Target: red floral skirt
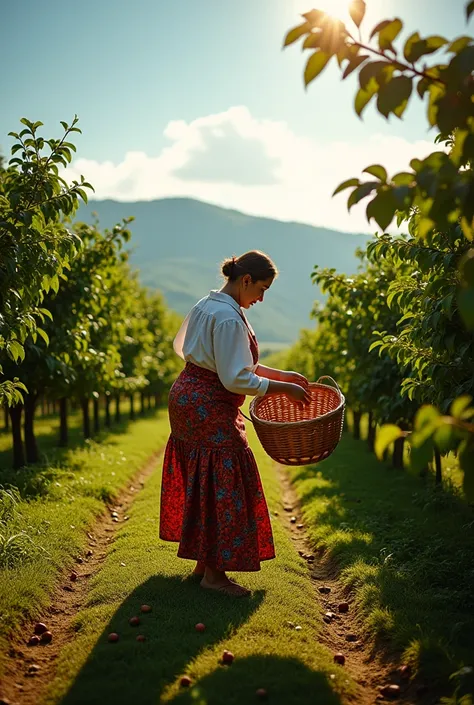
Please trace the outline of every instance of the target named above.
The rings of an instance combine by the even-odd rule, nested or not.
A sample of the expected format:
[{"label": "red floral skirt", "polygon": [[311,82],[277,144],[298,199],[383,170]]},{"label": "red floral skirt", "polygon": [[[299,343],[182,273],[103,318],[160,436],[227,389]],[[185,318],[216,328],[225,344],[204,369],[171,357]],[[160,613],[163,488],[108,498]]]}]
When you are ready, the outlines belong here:
[{"label": "red floral skirt", "polygon": [[188,363],[171,388],[169,398],[169,412],[171,432],[164,456],[161,498],[160,539],[179,542],[178,557],[198,560],[217,570],[259,571],[261,562],[275,557],[270,518],[256,462],[247,440],[243,418],[239,409],[246,397],[228,392],[215,373]]}]

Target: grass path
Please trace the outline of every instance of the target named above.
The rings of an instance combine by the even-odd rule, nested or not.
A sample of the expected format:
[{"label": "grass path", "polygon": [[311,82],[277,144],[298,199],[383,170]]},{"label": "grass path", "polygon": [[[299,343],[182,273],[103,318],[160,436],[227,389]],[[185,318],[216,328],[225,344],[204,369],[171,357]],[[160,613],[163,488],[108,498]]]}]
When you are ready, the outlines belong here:
[{"label": "grass path", "polygon": [[[69,618],[64,646],[46,678],[50,684],[41,702],[46,705],[101,704],[105,701],[116,704],[197,703],[209,705],[257,702],[256,689],[265,687],[273,704],[302,705],[310,698],[313,705],[336,705],[344,701],[363,702],[362,691],[343,668],[333,663],[332,653],[318,641],[324,623],[306,564],[296,551],[291,538],[278,517],[273,522],[278,558],[263,564],[262,572],[244,575],[242,581],[255,592],[250,600],[235,600],[203,591],[189,574],[193,564],[176,558],[176,545],[158,540],[158,517],[161,468],[159,463],[128,511],[129,520],[120,525],[99,571],[87,579],[87,593],[80,610]],[[273,465],[252,437],[271,512],[282,512],[281,491]],[[232,667],[225,667],[220,662],[224,648],[236,654]],[[182,675],[191,677],[193,686],[188,689],[179,688]],[[115,631],[121,636],[118,643],[108,644],[107,635]],[[139,611],[141,603],[153,606],[151,614],[141,615]],[[127,622],[135,615],[140,615],[141,623],[137,629]],[[194,630],[198,621],[207,625],[204,634]],[[136,642],[137,633],[145,634],[146,642]],[[288,622],[302,627],[297,631]]]}]

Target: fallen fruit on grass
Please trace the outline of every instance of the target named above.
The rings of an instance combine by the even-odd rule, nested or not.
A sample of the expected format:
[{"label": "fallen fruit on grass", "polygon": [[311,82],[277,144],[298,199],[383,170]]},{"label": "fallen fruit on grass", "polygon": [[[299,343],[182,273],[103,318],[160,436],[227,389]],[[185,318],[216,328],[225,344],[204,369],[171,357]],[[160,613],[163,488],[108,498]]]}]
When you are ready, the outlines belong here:
[{"label": "fallen fruit on grass", "polygon": [[34,627],[34,632],[36,635],[40,635],[46,631],[47,631],[47,627],[44,623],[38,622],[40,623],[36,623]]},{"label": "fallen fruit on grass", "polygon": [[142,613],[148,613],[152,611],[152,607],[149,605],[142,605],[140,609]]},{"label": "fallen fruit on grass", "polygon": [[222,658],[223,663],[230,664],[234,661],[234,657],[233,653],[227,650],[224,650]]},{"label": "fallen fruit on grass", "polygon": [[40,643],[40,637],[36,635],[32,635],[34,636],[31,636],[28,642],[28,645],[30,646],[34,646]]},{"label": "fallen fruit on grass", "polygon": [[295,516],[293,516],[290,518],[290,522],[292,523],[296,523],[297,520]]},{"label": "fallen fruit on grass", "polygon": [[300,523],[299,525],[298,523],[296,528],[301,529],[305,528],[304,527],[304,525]]},{"label": "fallen fruit on grass", "polygon": [[187,676],[183,676],[182,678],[181,676],[180,683],[181,687],[189,687],[191,684],[191,678]]},{"label": "fallen fruit on grass", "polygon": [[340,665],[344,665],[345,663],[345,656],[341,652],[337,652],[339,653],[334,654],[334,662],[340,664]]},{"label": "fallen fruit on grass", "polygon": [[73,571],[70,575],[70,580],[74,582],[75,581],[76,581],[78,576],[77,573]]},{"label": "fallen fruit on grass", "polygon": [[53,637],[52,633],[48,630],[48,631],[43,632],[40,638],[41,642],[44,643],[49,643],[52,641]]},{"label": "fallen fruit on grass", "polygon": [[133,617],[131,617],[129,621],[130,626],[137,626],[140,624],[140,620],[139,617],[135,616]]},{"label": "fallen fruit on grass", "polygon": [[340,613],[347,613],[349,610],[349,604],[346,602],[342,602],[338,604],[338,609]]},{"label": "fallen fruit on grass", "polygon": [[302,629],[303,628],[299,625],[296,625],[295,627],[295,631],[301,631]]},{"label": "fallen fruit on grass", "polygon": [[327,586],[320,586],[319,588],[319,592],[322,594],[328,594],[331,592],[331,588]]},{"label": "fallen fruit on grass", "polygon": [[398,670],[399,674],[403,679],[407,679],[410,678],[411,674],[411,668],[409,665],[405,664],[400,666]]},{"label": "fallen fruit on grass", "polygon": [[110,633],[108,636],[108,641],[112,643],[118,642],[119,638],[119,635],[116,633]]},{"label": "fallen fruit on grass", "polygon": [[145,635],[139,634],[141,635],[137,635],[136,640],[138,642],[142,642],[146,641],[146,639]]},{"label": "fallen fruit on grass", "polygon": [[400,688],[398,685],[394,684],[390,684],[385,686],[380,689],[380,693],[385,697],[392,698],[397,698],[400,694]]},{"label": "fallen fruit on grass", "polygon": [[86,553],[87,558],[88,557],[91,557],[93,555],[93,551],[89,549]]},{"label": "fallen fruit on grass", "polygon": [[262,700],[266,700],[268,696],[266,689],[262,688],[260,688],[256,690],[256,694],[258,698]]},{"label": "fallen fruit on grass", "polygon": [[357,641],[357,635],[352,633],[348,633],[346,636],[346,641],[350,642],[354,642]]},{"label": "fallen fruit on grass", "polygon": [[200,632],[204,632],[205,630],[205,625],[202,623],[197,623],[195,626],[196,631]]}]

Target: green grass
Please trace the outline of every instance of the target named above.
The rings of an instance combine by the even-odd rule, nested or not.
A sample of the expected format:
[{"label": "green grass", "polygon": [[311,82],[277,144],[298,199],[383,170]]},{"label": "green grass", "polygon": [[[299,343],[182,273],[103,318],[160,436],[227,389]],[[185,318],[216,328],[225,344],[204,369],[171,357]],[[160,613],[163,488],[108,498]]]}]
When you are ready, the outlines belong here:
[{"label": "green grass", "polygon": [[[108,702],[150,705],[157,703],[245,704],[258,701],[254,692],[260,687],[266,688],[274,705],[335,705],[340,702],[340,695],[353,693],[356,687],[344,669],[333,664],[331,654],[318,643],[321,621],[314,589],[303,561],[296,552],[289,537],[277,518],[273,520],[278,559],[263,563],[260,573],[240,574],[243,583],[255,591],[250,599],[236,600],[202,590],[194,578],[189,577],[193,563],[176,558],[177,545],[160,541],[158,537],[158,515],[161,468],[151,476],[129,512],[130,520],[121,527],[99,574],[93,579],[87,604],[76,617],[69,644],[60,655],[57,676],[49,689],[47,704],[78,705]],[[281,509],[280,489],[272,463],[259,448],[252,436],[270,510]],[[142,603],[153,605],[153,612],[143,617],[139,629],[128,626],[128,619],[137,613]],[[237,656],[232,667],[221,666],[219,660],[225,647]],[[188,690],[179,689],[179,678],[187,673],[195,684]],[[106,635],[116,630],[121,636],[119,643],[109,645]],[[205,633],[198,634],[193,627],[202,620],[207,626]],[[147,635],[146,643],[136,643],[137,632]],[[301,632],[290,628],[287,620],[301,625]]]},{"label": "green grass", "polygon": [[314,547],[326,547],[342,569],[342,580],[353,593],[366,634],[381,645],[399,649],[418,675],[435,687],[447,688],[449,675],[463,665],[474,666],[474,513],[454,489],[434,488],[432,476],[422,479],[378,462],[362,441],[356,441],[345,434],[336,452],[319,466],[291,470],[291,475],[304,508],[304,513]]},{"label": "green grass", "polygon": [[[61,571],[72,566],[74,559],[87,543],[86,530],[104,508],[104,503],[111,499],[152,453],[163,446],[168,432],[167,413],[163,411],[151,412],[148,418],[119,427],[116,432],[103,435],[103,443],[89,442],[73,450],[57,452],[55,463],[28,467],[17,471],[7,469],[0,471],[0,485],[19,487],[19,494],[14,500],[12,509],[0,515],[0,535],[13,537],[20,531],[27,537],[19,547],[17,542],[9,553],[14,565],[7,570],[8,561],[4,559],[0,577],[0,654],[6,655],[5,641],[9,633],[18,629],[23,619],[37,615],[49,603],[50,595]],[[51,420],[44,419],[44,424],[50,424]],[[0,673],[3,664],[0,657]]]}]

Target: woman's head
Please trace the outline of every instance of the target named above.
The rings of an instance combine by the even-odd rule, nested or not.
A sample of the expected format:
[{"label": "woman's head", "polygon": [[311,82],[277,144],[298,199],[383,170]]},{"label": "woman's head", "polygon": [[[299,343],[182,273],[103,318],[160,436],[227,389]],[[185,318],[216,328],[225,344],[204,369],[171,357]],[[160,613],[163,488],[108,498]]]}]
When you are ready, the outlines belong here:
[{"label": "woman's head", "polygon": [[222,264],[221,271],[227,282],[226,287],[234,292],[239,303],[244,308],[248,308],[258,301],[263,301],[265,291],[270,287],[278,273],[277,268],[269,256],[259,250],[252,250],[240,256],[226,259]]}]

